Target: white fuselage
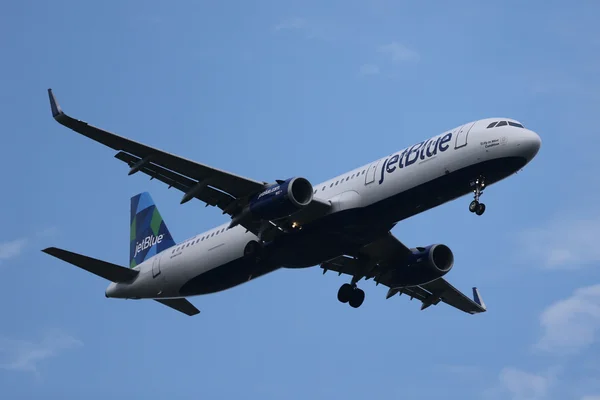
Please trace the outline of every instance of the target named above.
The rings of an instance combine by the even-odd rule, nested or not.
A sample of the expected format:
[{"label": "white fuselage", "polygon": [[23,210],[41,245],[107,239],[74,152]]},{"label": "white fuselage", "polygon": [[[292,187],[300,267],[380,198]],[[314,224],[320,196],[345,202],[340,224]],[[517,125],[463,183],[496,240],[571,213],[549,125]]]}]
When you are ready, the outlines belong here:
[{"label": "white fuselage", "polygon": [[[381,222],[393,224],[400,220],[471,192],[468,180],[477,178],[477,174],[484,174],[489,185],[507,177],[520,169],[537,154],[541,143],[539,136],[530,130],[515,125],[516,121],[506,118],[490,118],[469,123],[360,167],[322,183],[314,185],[314,197],[331,202],[332,206],[329,215],[359,209],[368,209]],[[193,237],[149,259],[136,267],[140,272],[137,278],[131,283],[110,284],[106,292],[107,297],[131,298],[157,298],[199,294],[226,289],[286,265],[283,263],[268,270],[254,273],[252,269],[241,270],[239,279],[230,283],[218,284],[219,268],[239,268],[235,262],[243,258],[246,245],[251,241],[258,241],[257,237],[239,225],[230,229],[227,223]],[[211,283],[210,289],[182,293],[181,288],[194,279],[200,286],[205,275],[217,283]],[[342,254],[317,255],[314,265]],[[493,121],[508,121],[514,125],[487,128]],[[348,213],[348,220],[354,214]]]}]

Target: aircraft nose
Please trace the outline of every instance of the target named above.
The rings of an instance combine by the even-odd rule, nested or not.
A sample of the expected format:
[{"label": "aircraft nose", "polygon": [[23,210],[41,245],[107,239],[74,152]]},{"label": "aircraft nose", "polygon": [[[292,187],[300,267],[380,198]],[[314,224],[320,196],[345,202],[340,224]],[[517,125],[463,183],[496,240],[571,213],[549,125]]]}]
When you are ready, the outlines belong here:
[{"label": "aircraft nose", "polygon": [[539,135],[535,132],[528,129],[524,134],[522,138],[521,145],[522,150],[527,161],[531,161],[535,157],[539,151],[541,147],[541,139]]}]

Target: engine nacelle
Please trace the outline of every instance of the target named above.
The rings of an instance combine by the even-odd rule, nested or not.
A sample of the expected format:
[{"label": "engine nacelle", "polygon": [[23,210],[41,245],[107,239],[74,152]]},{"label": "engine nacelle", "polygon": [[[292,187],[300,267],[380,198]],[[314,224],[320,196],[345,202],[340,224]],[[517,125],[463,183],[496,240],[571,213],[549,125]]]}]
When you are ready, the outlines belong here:
[{"label": "engine nacelle", "polygon": [[282,218],[291,215],[309,204],[313,198],[313,188],[311,184],[307,179],[300,177],[288,179],[279,184],[270,185],[267,189],[256,195],[249,201],[249,210],[252,215],[261,219],[272,220]]},{"label": "engine nacelle", "polygon": [[441,244],[435,244],[425,247],[418,247],[411,250],[412,254],[408,259],[405,266],[398,268],[395,275],[395,283],[405,286],[418,285],[424,284],[430,282],[443,276],[453,268],[454,258],[452,251],[448,246]]}]

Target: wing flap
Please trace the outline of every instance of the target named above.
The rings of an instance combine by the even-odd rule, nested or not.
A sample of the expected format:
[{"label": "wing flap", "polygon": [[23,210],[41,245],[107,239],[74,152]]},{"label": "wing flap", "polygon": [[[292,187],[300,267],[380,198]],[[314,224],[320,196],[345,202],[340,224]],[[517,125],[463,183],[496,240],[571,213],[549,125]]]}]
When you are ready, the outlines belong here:
[{"label": "wing flap", "polygon": [[347,274],[353,276],[361,273],[362,265],[358,260],[349,257],[341,256],[321,264],[321,268],[323,268],[324,272],[331,270],[339,273],[340,274]]},{"label": "wing flap", "polygon": [[449,305],[467,313],[474,314],[485,312],[487,309],[480,296],[477,288],[473,288],[474,296],[474,301],[468,297],[453,286],[443,278],[440,278],[436,280],[420,286],[432,293],[435,297],[439,297],[443,302]]},{"label": "wing flap", "polygon": [[193,316],[199,314],[200,312],[195,306],[186,299],[182,298],[175,299],[154,299],[158,302],[177,311],[181,312],[189,316]]},{"label": "wing flap", "polygon": [[210,180],[211,184],[237,198],[250,195],[264,188],[264,182],[260,182],[243,177],[202,164],[174,155],[118,135],[73,118],[64,113],[58,104],[51,89],[48,89],[52,113],[55,120],[64,126],[78,133],[115,150],[124,151],[141,159],[147,159],[158,165],[198,181]]},{"label": "wing flap", "polygon": [[[139,167],[138,171],[160,181],[185,193],[189,193],[198,182],[150,162]],[[215,189],[209,186],[205,186],[202,190],[195,193],[193,197],[198,199],[212,206],[216,206],[223,210],[227,210],[228,206],[237,199],[226,193]],[[119,152],[114,157],[126,163],[133,168],[143,159],[124,152]]]},{"label": "wing flap", "polygon": [[441,301],[457,309],[470,314],[484,313],[487,309],[477,288],[473,288],[473,299],[469,298],[441,277],[424,285],[405,287],[398,287],[392,280],[392,275],[388,273],[399,264],[412,251],[389,232],[388,234],[359,249],[359,259],[341,256],[320,265],[325,271],[331,270],[359,278],[363,276],[367,278],[374,277],[376,281],[390,288],[385,298],[390,298],[399,293],[408,295],[412,298],[416,298],[422,302],[422,310],[437,304]]},{"label": "wing flap", "polygon": [[82,255],[54,247],[50,247],[43,250],[42,251],[48,254],[96,275],[113,282],[128,282],[132,280],[138,275],[138,271]]}]

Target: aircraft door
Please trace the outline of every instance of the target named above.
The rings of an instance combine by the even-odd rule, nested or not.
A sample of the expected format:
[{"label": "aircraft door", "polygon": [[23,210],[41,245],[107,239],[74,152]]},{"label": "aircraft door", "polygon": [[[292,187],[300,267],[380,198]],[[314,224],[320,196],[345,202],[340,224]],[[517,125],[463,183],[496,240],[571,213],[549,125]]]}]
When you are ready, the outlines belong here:
[{"label": "aircraft door", "polygon": [[160,266],[160,258],[162,258],[158,255],[154,257],[154,258],[152,266],[152,270],[153,278],[155,278],[161,273]]},{"label": "aircraft door", "polygon": [[374,182],[375,180],[376,175],[377,167],[380,161],[376,161],[370,165],[365,175],[365,185],[368,185]]},{"label": "aircraft door", "polygon": [[467,142],[468,134],[471,129],[475,123],[476,122],[472,122],[464,125],[457,129],[455,145],[455,149],[457,149],[463,147],[467,145]]}]

